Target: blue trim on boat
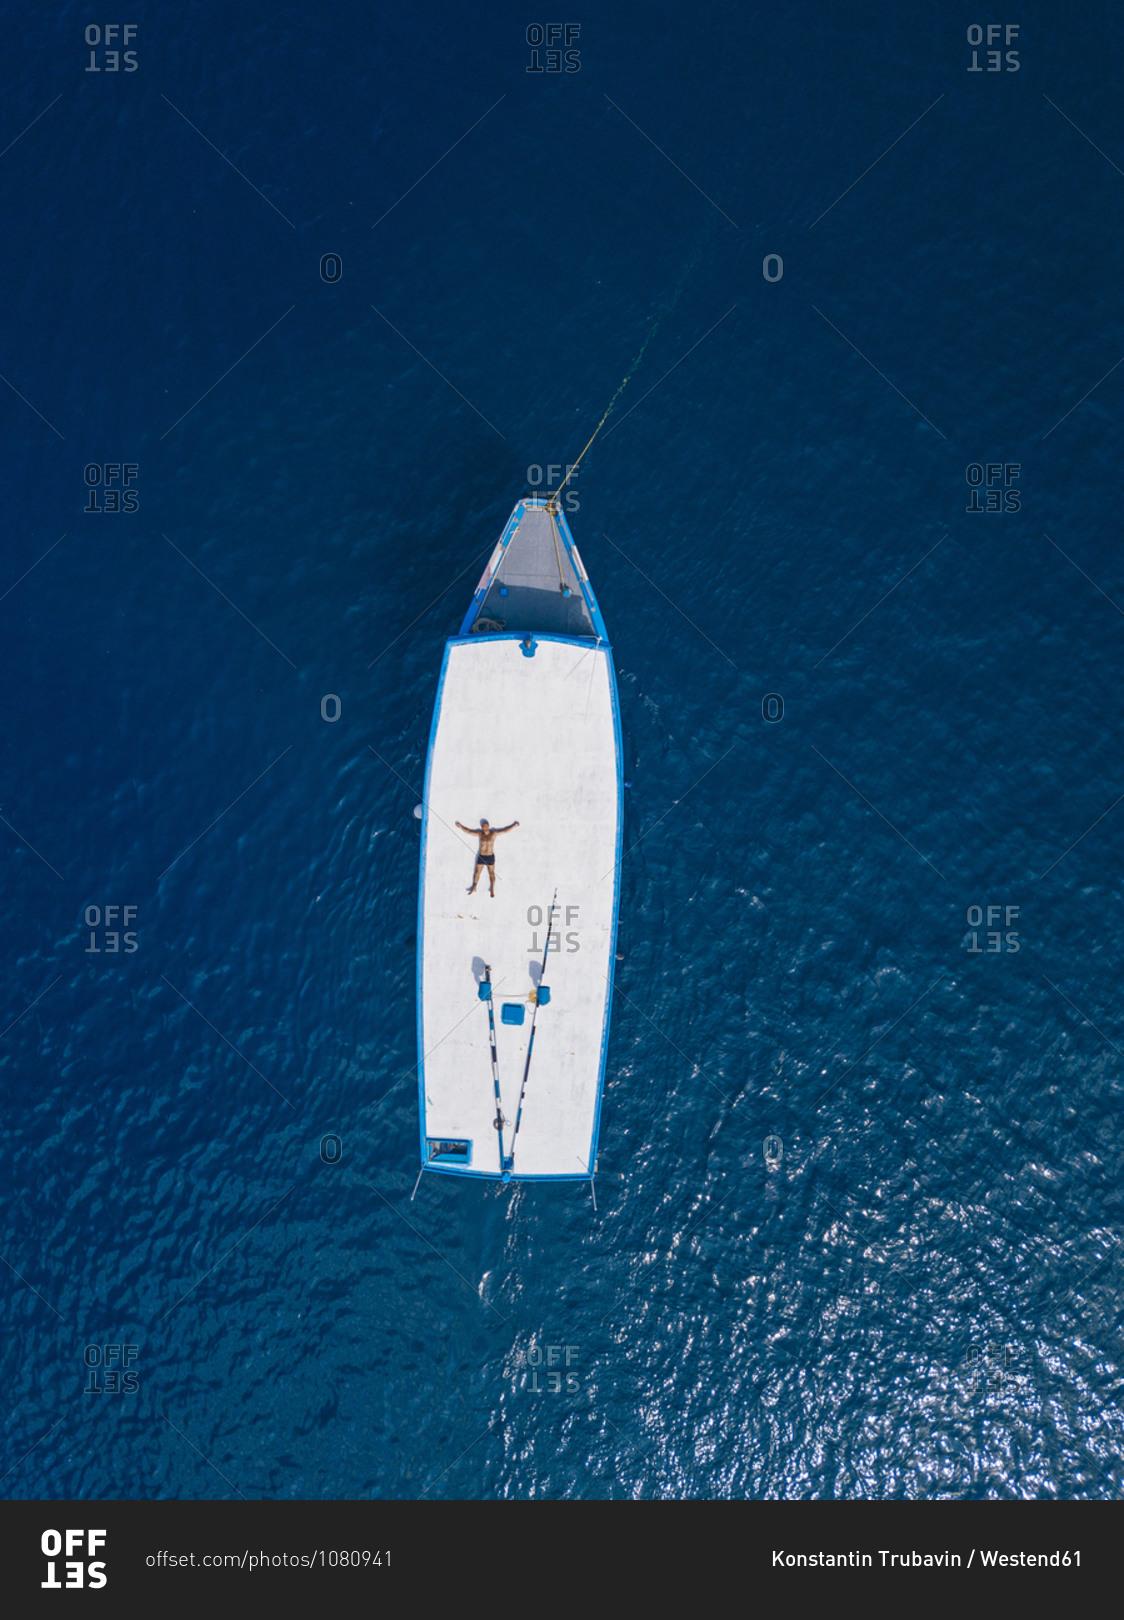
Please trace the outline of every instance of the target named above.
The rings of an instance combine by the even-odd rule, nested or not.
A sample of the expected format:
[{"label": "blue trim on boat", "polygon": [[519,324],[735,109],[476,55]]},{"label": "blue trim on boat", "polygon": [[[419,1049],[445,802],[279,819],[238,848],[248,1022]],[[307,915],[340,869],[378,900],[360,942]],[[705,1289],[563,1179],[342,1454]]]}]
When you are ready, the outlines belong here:
[{"label": "blue trim on boat", "polygon": [[600,1124],[615,976],[616,946],[618,929],[623,836],[623,751],[619,699],[611,646],[606,644],[606,650],[615,736],[617,771],[617,819],[613,906],[609,958],[609,968],[604,1023],[591,1149],[588,1164],[590,1180],[596,1172]]},{"label": "blue trim on boat", "polygon": [[460,628],[459,637],[468,636],[497,568],[517,526],[527,508],[527,500],[521,500],[515,507],[501,536],[499,544],[501,549],[498,558],[494,547],[492,554],[497,559],[494,568],[490,559],[481,581],[474,594],[471,603]]},{"label": "blue trim on boat", "polygon": [[583,1172],[577,1172],[573,1175],[517,1174],[509,1172],[502,1175],[495,1171],[454,1169],[447,1165],[433,1164],[425,1164],[424,1169],[427,1174],[454,1176],[477,1181],[484,1180],[491,1180],[501,1184],[510,1184],[516,1182],[565,1182],[584,1183],[592,1178]]},{"label": "blue trim on boat", "polygon": [[419,1149],[422,1167],[427,1168],[426,1142],[427,1138],[425,1095],[422,989],[424,954],[424,903],[430,776],[434,745],[441,709],[441,704],[452,642],[446,643],[434,704],[434,708],[427,748],[426,770],[423,786],[423,809],[419,874],[417,937],[415,972],[415,986],[418,1060],[417,1064],[420,1138]]},{"label": "blue trim on boat", "polygon": [[[593,596],[592,589],[587,580],[583,579],[575,564],[575,572],[578,576],[580,586],[596,632],[598,641],[604,643],[608,642],[607,631],[598,606]],[[560,509],[554,514],[568,554],[572,562],[576,546],[563,512]],[[585,641],[589,638],[578,638]]]},{"label": "blue trim on boat", "polygon": [[[510,641],[522,644],[525,632],[504,632],[470,634],[450,637],[446,645],[450,647],[460,645],[499,641]],[[592,638],[572,636],[556,633],[535,632],[535,642],[551,641],[571,645],[584,650],[609,650],[607,640],[596,641]]]},{"label": "blue trim on boat", "polygon": [[[427,1138],[426,1142],[427,1154],[426,1161],[429,1165],[448,1164],[463,1164],[466,1168],[472,1165],[473,1142],[467,1139]],[[458,1152],[446,1154],[441,1152],[442,1148],[466,1149],[463,1153]]]}]

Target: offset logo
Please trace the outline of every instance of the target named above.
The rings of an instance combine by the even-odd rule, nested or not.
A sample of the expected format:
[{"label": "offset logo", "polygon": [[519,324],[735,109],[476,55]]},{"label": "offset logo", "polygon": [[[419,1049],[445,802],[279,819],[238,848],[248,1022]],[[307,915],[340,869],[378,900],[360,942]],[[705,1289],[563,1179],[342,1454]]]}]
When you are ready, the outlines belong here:
[{"label": "offset logo", "polygon": [[[580,509],[576,482],[572,478],[578,463],[562,465],[558,464],[548,464],[545,469],[545,493],[550,494],[557,483],[559,490],[565,485],[565,508],[567,512],[574,512]],[[530,487],[537,490],[544,482],[544,467],[539,464],[531,464],[527,469],[527,482]]]},{"label": "offset logo", "polygon": [[986,24],[986,67],[980,65],[978,47],[985,44],[985,27],[979,24],[972,24],[967,29],[967,42],[972,48],[972,60],[966,71],[971,72],[1018,72],[1021,66],[1019,50],[992,47],[1010,47],[1019,37],[1021,25]]},{"label": "offset logo", "polygon": [[130,486],[136,483],[139,470],[137,463],[113,463],[101,464],[91,463],[84,468],[84,479],[87,490],[87,501],[84,511],[88,513],[131,513],[139,509],[139,492]]},{"label": "offset logo", "polygon": [[549,1344],[544,1347],[533,1343],[528,1348],[516,1350],[514,1359],[517,1367],[529,1370],[529,1376],[524,1372],[523,1387],[536,1393],[577,1393],[581,1388],[579,1374],[572,1370],[580,1349],[578,1345]]},{"label": "offset logo", "polygon": [[[48,1529],[41,1535],[41,1549],[47,1561],[47,1578],[40,1583],[42,1588],[53,1589],[104,1588],[107,1583],[104,1560],[94,1558],[105,1547],[107,1532],[103,1529],[68,1529],[62,1532],[56,1529]],[[59,1560],[65,1545],[65,1558],[62,1563],[64,1579],[58,1579]]]},{"label": "offset logo", "polygon": [[[139,949],[136,931],[132,926],[137,916],[138,908],[134,905],[106,905],[102,908],[96,904],[86,906],[83,915],[89,934],[89,943],[85,948],[85,954],[115,954],[122,951],[122,939],[124,954],[133,954]],[[120,918],[124,930],[114,926]]]},{"label": "offset logo", "polygon": [[1020,910],[1019,906],[1006,905],[1002,907],[989,904],[986,908],[976,905],[970,906],[966,913],[971,942],[966,948],[969,954],[981,954],[986,950],[978,944],[979,931],[984,923],[986,909],[987,935],[986,953],[1017,953],[1020,949],[1020,935],[1010,927],[1019,916]]},{"label": "offset logo", "polygon": [[85,72],[136,72],[138,66],[136,49],[120,50],[121,45],[129,46],[136,40],[138,31],[137,24],[108,23],[104,25],[90,24],[85,29],[84,36],[89,52],[89,61]]},{"label": "offset logo", "polygon": [[[562,951],[562,906],[555,905],[546,909],[546,921],[551,932],[550,950],[553,955]],[[581,910],[578,905],[565,906],[565,926],[570,931],[565,934],[567,953],[574,953],[580,949],[579,927],[575,924]],[[544,922],[544,909],[539,906],[530,906],[527,912],[527,921],[533,930],[532,941],[527,949],[530,954],[539,954],[539,931]]]},{"label": "offset logo", "polygon": [[531,24],[526,30],[526,40],[531,49],[531,62],[524,70],[528,73],[574,73],[580,71],[580,49],[575,45],[580,36],[581,23]]},{"label": "offset logo", "polygon": [[[1021,464],[993,463],[984,464],[972,463],[966,469],[966,480],[971,489],[970,504],[964,509],[968,512],[1016,512],[1020,510],[1020,492],[1013,487],[1021,472]],[[982,492],[985,499],[981,502],[981,485],[987,487]]]},{"label": "offset logo", "polygon": [[133,1344],[96,1344],[86,1345],[83,1354],[83,1364],[89,1372],[84,1394],[114,1394],[135,1393],[139,1386],[139,1375],[131,1367],[137,1359],[139,1346]]}]

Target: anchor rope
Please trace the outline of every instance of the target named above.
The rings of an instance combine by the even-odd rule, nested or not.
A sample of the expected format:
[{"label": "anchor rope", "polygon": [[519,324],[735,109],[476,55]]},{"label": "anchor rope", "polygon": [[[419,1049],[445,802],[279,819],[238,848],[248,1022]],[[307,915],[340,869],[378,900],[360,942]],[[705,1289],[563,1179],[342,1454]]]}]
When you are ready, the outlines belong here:
[{"label": "anchor rope", "polygon": [[638,368],[649,345],[666,316],[675,308],[687,280],[701,257],[702,247],[701,242],[696,247],[667,305],[655,318],[639,351],[617,388],[596,428],[575,462],[571,465],[558,489],[551,498],[551,506],[556,504],[570,479],[603,427],[628,383]]}]

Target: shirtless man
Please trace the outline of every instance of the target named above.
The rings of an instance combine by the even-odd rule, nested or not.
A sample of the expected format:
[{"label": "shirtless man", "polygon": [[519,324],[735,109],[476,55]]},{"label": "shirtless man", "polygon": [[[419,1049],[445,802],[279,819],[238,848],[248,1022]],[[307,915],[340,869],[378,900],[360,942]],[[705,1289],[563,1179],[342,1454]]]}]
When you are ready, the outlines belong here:
[{"label": "shirtless man", "polygon": [[470,828],[457,821],[456,826],[467,833],[478,838],[479,844],[472,886],[467,891],[470,895],[476,889],[482,869],[486,866],[488,870],[490,885],[490,896],[494,898],[495,889],[494,884],[494,841],[496,837],[521,825],[516,821],[503,828],[492,828],[487,820],[482,817],[479,828]]}]

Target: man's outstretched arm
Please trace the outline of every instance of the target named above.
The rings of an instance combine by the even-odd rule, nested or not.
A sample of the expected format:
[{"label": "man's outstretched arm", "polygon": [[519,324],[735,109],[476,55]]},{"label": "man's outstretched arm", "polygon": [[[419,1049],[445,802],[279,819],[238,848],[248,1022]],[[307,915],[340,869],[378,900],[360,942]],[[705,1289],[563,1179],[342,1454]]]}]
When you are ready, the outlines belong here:
[{"label": "man's outstretched arm", "polygon": [[504,828],[493,829],[493,832],[498,835],[512,830],[520,825],[519,821],[515,821]]}]

